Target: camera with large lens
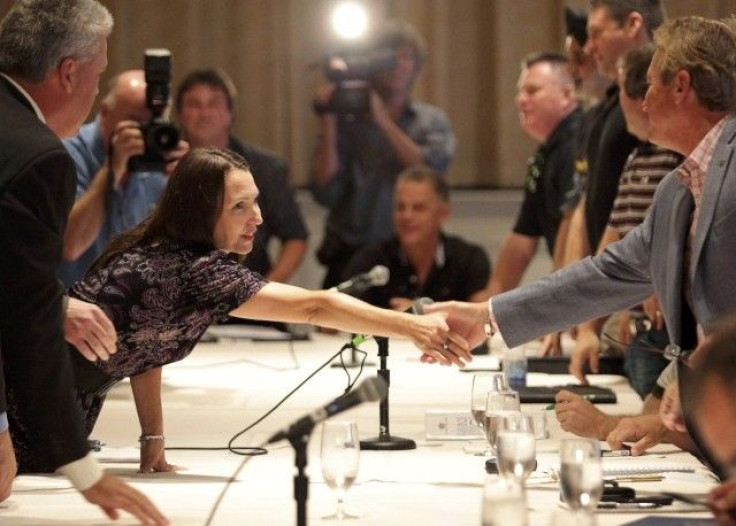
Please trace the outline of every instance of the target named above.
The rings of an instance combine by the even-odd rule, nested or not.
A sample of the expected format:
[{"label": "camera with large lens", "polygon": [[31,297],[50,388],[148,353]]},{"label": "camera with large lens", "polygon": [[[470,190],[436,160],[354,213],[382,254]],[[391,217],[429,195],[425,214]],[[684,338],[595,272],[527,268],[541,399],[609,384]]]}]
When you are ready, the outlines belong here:
[{"label": "camera with large lens", "polygon": [[145,149],[142,155],[130,157],[128,167],[130,171],[163,171],[166,165],[165,154],[175,149],[179,141],[179,133],[176,127],[163,116],[168,105],[171,76],[171,52],[166,49],[146,49],[144,59],[144,66],[146,86],[146,104],[151,114],[151,119],[140,124],[140,128],[144,141]]},{"label": "camera with large lens", "polygon": [[357,115],[367,112],[370,107],[370,92],[372,84],[378,75],[395,67],[396,63],[396,54],[394,50],[386,49],[372,49],[338,53],[331,53],[325,61],[324,72],[327,78],[337,86],[329,101],[325,105],[315,102],[314,108],[317,113],[331,113]]}]

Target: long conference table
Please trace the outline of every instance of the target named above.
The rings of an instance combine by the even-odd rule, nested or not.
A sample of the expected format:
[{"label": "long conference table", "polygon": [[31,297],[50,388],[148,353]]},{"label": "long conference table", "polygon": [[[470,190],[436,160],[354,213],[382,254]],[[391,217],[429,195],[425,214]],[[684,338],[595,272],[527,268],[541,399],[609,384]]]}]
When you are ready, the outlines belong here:
[{"label": "long conference table", "polygon": [[[167,447],[199,448],[167,451],[167,461],[180,467],[176,473],[138,474],[137,438],[140,432],[129,383],[123,382],[112,389],[93,436],[105,444],[97,455],[107,470],[124,478],[154,500],[175,525],[296,525],[296,505],[293,492],[294,450],[286,441],[269,446],[267,455],[242,458],[223,449],[231,437],[267,412],[349,340],[347,335],[312,334],[310,341],[255,341],[226,339],[213,343],[200,343],[189,358],[164,368],[163,400]],[[415,440],[417,449],[401,451],[361,451],[359,476],[345,498],[347,511],[360,517],[345,523],[358,525],[480,526],[482,491],[486,477],[481,440],[428,440],[425,435],[425,419],[427,410],[467,411],[473,374],[449,367],[419,363],[419,353],[408,341],[390,341],[390,433]],[[22,476],[15,479],[12,498],[0,505],[1,526],[52,525],[95,525],[111,523],[101,511],[85,502],[62,476]],[[349,381],[343,368],[325,367],[261,423],[235,441],[236,446],[259,446],[277,431],[340,395]],[[666,490],[703,495],[716,484],[715,477],[692,456],[670,445],[660,445],[645,456],[634,458],[605,458],[604,467],[654,466],[689,469],[693,472],[664,472],[662,481],[623,483],[642,493]],[[563,524],[558,485],[543,473],[558,466],[559,439],[573,436],[561,430],[552,411],[547,413],[550,438],[537,442],[538,469],[527,486],[529,525]],[[322,518],[334,511],[337,499],[321,477],[318,426],[308,446],[309,493],[307,519],[309,524],[335,524]],[[623,377],[596,375],[591,382],[614,389],[619,402],[601,407],[612,413],[631,414],[639,411],[642,403]],[[380,428],[378,403],[364,403],[334,418],[357,420],[361,439],[376,436]],[[625,524],[654,513],[647,510],[639,513],[598,512],[598,525]],[[570,376],[529,373],[529,385],[558,385],[573,382]],[[707,519],[709,512],[679,512],[667,516]],[[362,344],[371,362],[377,362],[375,342]],[[366,366],[359,380],[376,374],[376,366]],[[136,524],[132,517],[125,516],[115,524]],[[543,409],[543,405],[523,404],[522,409]],[[348,369],[353,378],[358,369]]]}]

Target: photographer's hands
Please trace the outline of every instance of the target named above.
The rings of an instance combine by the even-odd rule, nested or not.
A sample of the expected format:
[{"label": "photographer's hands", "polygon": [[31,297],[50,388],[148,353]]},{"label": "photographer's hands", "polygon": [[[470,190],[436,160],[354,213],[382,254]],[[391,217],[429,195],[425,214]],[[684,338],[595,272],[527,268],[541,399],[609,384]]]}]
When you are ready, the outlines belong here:
[{"label": "photographer's hands", "polygon": [[[114,188],[118,189],[125,185],[129,174],[128,165],[130,158],[145,153],[145,142],[138,122],[130,120],[120,121],[116,126],[111,139],[110,165],[112,173]],[[165,153],[166,164],[164,175],[171,176],[179,161],[190,149],[189,143],[180,139],[175,149]]]},{"label": "photographer's hands", "polygon": [[167,177],[171,175],[177,166],[179,161],[190,149],[189,143],[183,140],[180,140],[175,148],[164,155],[166,162],[164,173]]},{"label": "photographer's hands", "polygon": [[125,185],[128,175],[128,162],[131,157],[143,154],[145,149],[144,139],[141,132],[139,123],[131,120],[124,120],[117,123],[113,132],[110,142],[110,167],[112,174],[114,188],[117,189]]}]

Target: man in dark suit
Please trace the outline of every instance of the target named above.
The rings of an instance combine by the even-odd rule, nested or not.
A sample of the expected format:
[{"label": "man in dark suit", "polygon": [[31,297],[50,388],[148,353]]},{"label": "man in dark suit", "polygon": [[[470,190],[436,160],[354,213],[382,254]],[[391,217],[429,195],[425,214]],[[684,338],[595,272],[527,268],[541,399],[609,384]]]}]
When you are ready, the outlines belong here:
[{"label": "man in dark suit", "polygon": [[[75,405],[72,372],[63,330],[65,311],[62,286],[55,277],[61,258],[62,236],[67,215],[74,199],[75,167],[58,138],[74,134],[87,115],[97,93],[99,77],[106,67],[107,38],[113,26],[109,12],[95,0],[25,0],[17,2],[0,24],[0,114],[4,115],[0,136],[0,236],[4,244],[0,260],[0,357],[4,371],[4,385],[0,385],[0,497],[7,498],[16,467],[8,426],[13,436],[25,433],[34,452],[67,476],[87,500],[100,506],[110,518],[117,518],[119,508],[126,510],[146,524],[168,523],[145,496],[116,478],[104,473],[89,452],[84,430]],[[16,451],[21,472],[30,468],[23,465],[23,451]],[[86,338],[105,338],[104,329],[97,335],[88,332]],[[11,400],[18,411],[5,415]]]},{"label": "man in dark suit", "polygon": [[[515,346],[550,332],[561,330],[585,320],[632,307],[654,293],[658,297],[671,342],[686,350],[696,348],[697,334],[708,333],[715,320],[736,308],[736,277],[733,272],[733,255],[736,251],[736,115],[736,36],[725,23],[696,17],[684,17],[665,23],[655,34],[657,49],[647,75],[650,85],[643,104],[651,126],[651,141],[686,156],[684,163],[661,181],[646,220],[621,240],[608,246],[599,256],[582,260],[536,283],[494,297],[486,303],[466,304],[458,303],[438,304],[425,308],[426,312],[448,311],[450,328],[468,337],[471,346],[484,338],[484,324],[499,331],[508,345]],[[633,441],[632,453],[636,454],[670,436],[656,414],[622,419],[606,438],[613,448],[620,448],[622,442]]]}]

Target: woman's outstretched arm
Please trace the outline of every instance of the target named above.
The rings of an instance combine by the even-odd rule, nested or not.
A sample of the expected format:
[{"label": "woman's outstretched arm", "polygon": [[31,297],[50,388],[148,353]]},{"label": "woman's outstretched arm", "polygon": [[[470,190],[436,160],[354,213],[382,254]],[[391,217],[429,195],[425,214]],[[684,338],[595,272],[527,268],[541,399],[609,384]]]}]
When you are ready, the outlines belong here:
[{"label": "woman's outstretched arm", "polygon": [[465,339],[449,330],[443,314],[420,316],[378,308],[345,294],[329,291],[312,291],[285,284],[270,282],[255,295],[229,314],[233,316],[252,319],[298,323],[308,323],[349,332],[389,337],[408,338],[427,355],[446,365],[453,363],[460,366],[472,359]]}]

